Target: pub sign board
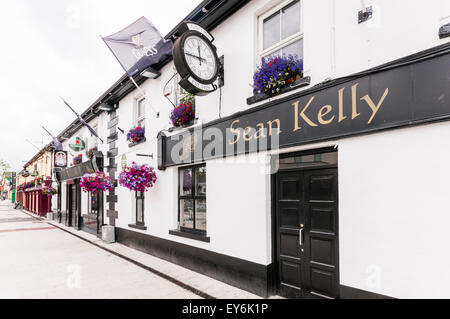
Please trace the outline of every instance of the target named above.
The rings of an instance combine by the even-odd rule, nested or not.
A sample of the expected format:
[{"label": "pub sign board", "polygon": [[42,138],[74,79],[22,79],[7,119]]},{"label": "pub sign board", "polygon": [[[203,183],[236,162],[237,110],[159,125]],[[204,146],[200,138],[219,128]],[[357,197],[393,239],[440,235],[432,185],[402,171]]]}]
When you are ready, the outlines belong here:
[{"label": "pub sign board", "polygon": [[273,102],[206,124],[201,127],[167,137],[160,133],[159,148],[164,153],[159,156],[159,167],[162,168],[229,156],[266,150],[283,148],[315,142],[435,121],[450,120],[450,56],[448,48],[444,53],[427,56],[427,58],[381,69],[359,76],[353,76],[349,81],[341,80],[331,84],[313,88]]},{"label": "pub sign board", "polygon": [[64,170],[58,171],[56,172],[57,176],[57,179],[61,182],[63,181],[79,179],[86,174],[91,174],[96,172],[96,170],[94,166],[92,161],[88,161],[76,166],[68,168]]},{"label": "pub sign board", "polygon": [[68,165],[68,152],[66,151],[55,151],[54,154],[54,167],[57,168],[66,168]]}]

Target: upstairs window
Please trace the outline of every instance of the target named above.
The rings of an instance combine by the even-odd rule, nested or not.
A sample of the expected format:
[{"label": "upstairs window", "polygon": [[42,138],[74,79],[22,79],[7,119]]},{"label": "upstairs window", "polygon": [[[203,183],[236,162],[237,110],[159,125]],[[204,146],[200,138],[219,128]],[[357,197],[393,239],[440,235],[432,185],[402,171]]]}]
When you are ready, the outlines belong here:
[{"label": "upstairs window", "polygon": [[286,1],[269,11],[259,17],[259,32],[260,36],[259,43],[259,54],[260,58],[266,57],[288,55],[292,55],[296,56],[300,59],[303,59],[303,32],[301,22],[301,0],[296,0],[294,1]]},{"label": "upstairs window", "polygon": [[137,100],[136,111],[136,118],[135,122],[136,126],[141,127],[145,127],[145,111],[146,101],[143,97],[142,99]]}]

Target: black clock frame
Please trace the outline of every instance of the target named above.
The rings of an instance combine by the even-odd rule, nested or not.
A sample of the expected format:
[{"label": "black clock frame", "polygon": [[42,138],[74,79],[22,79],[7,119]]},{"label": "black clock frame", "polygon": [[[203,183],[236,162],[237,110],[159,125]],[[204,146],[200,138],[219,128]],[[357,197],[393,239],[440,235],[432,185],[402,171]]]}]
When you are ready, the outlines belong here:
[{"label": "black clock frame", "polygon": [[[213,83],[217,81],[220,71],[220,61],[217,54],[217,49],[206,36],[199,32],[194,30],[188,30],[182,34],[180,38],[178,38],[174,45],[173,50],[173,57],[175,66],[182,79],[179,84],[186,90],[191,93],[197,95],[205,95],[217,89],[217,85]],[[186,60],[184,49],[184,45],[187,38],[192,36],[196,36],[202,39],[210,48],[214,56],[216,63],[216,67],[214,75],[210,80],[205,80],[200,78],[195,74],[191,70]],[[211,85],[214,89],[210,91],[206,91],[199,88],[190,83],[188,79],[192,77],[196,81],[204,85]]]}]

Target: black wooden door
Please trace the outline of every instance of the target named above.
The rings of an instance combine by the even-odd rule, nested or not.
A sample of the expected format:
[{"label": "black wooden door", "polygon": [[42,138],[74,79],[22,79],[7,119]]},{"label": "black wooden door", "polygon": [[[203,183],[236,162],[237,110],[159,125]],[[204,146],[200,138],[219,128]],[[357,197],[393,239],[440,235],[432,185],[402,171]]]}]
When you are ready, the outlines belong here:
[{"label": "black wooden door", "polygon": [[99,191],[88,193],[88,198],[89,202],[87,214],[83,214],[81,218],[81,228],[85,231],[91,233],[95,235],[101,235],[101,228],[103,225],[103,192]]},{"label": "black wooden door", "polygon": [[73,215],[72,208],[72,204],[74,200],[73,195],[73,185],[69,184],[67,185],[66,194],[66,205],[65,224],[66,226],[71,227],[72,225],[72,213]]},{"label": "black wooden door", "polygon": [[339,297],[338,240],[338,179],[337,168],[329,169],[285,172],[277,174],[277,261],[279,294],[291,298],[303,298],[318,297],[335,298]]},{"label": "black wooden door", "polygon": [[79,200],[78,198],[80,194],[79,193],[77,185],[75,184],[76,185],[71,185],[71,197],[70,195],[71,201],[70,205],[71,217],[71,226],[77,228],[79,227],[79,214],[78,210],[79,204]]}]

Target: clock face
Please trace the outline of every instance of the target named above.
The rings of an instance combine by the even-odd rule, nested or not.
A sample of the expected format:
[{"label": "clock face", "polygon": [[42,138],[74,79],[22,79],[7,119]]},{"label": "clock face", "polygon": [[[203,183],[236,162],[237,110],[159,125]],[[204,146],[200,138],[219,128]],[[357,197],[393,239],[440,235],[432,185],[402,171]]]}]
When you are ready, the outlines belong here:
[{"label": "clock face", "polygon": [[198,78],[203,80],[208,81],[212,79],[216,76],[217,72],[217,65],[216,56],[211,47],[207,42],[200,37],[196,35],[188,36],[184,42],[184,55],[187,65],[193,74],[197,76]]}]

